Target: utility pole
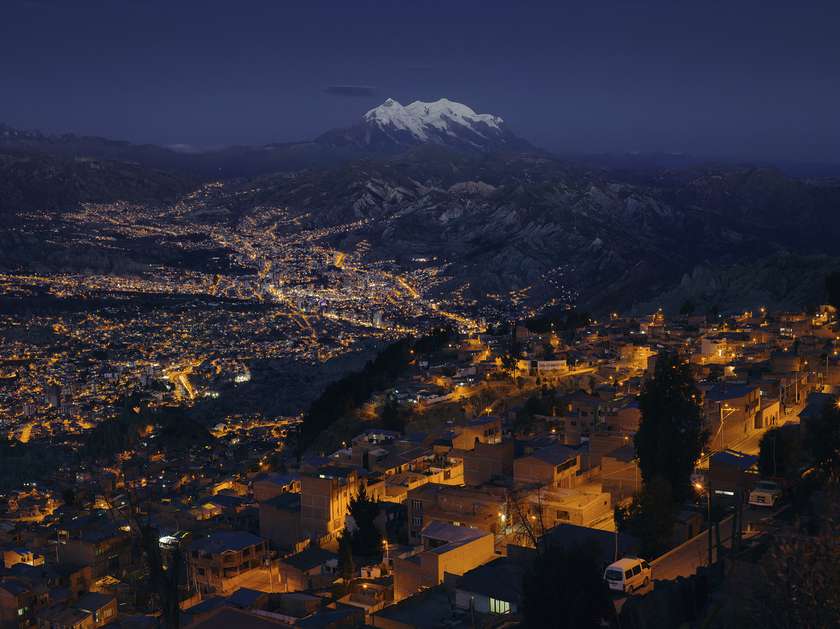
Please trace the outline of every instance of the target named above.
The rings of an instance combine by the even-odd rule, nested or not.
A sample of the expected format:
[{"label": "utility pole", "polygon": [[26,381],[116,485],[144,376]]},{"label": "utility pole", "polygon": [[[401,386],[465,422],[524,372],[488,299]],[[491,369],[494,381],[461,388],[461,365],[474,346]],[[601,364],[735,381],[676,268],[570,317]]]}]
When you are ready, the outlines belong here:
[{"label": "utility pole", "polygon": [[713,550],[712,549],[713,544],[712,535],[711,503],[711,495],[710,488],[706,488],[707,504],[707,518],[708,540],[708,544],[707,565],[710,566],[712,565]]}]

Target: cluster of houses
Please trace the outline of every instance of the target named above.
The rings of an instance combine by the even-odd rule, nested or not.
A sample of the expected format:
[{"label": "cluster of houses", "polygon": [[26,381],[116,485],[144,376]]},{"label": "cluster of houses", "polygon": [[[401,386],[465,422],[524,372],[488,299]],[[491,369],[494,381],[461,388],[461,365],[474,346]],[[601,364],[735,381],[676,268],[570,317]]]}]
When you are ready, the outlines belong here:
[{"label": "cluster of houses", "polygon": [[[725,495],[755,468],[758,439],[764,431],[815,411],[818,396],[832,396],[840,382],[838,330],[833,310],[825,307],[817,315],[749,313],[714,320],[686,317],[667,323],[661,312],[639,321],[615,315],[567,334],[539,333],[520,326],[507,336],[480,335],[461,338],[434,355],[422,356],[391,390],[380,394],[415,414],[433,413],[444,418],[419,432],[386,430],[374,422],[330,453],[271,461],[276,452],[263,443],[221,438],[178,457],[165,454],[150,438],[129,455],[107,467],[74,471],[71,478],[59,465],[53,487],[28,487],[0,496],[0,627],[59,629],[159,626],[153,589],[146,585],[151,567],[137,530],[145,522],[158,534],[160,569],[172,576],[180,601],[182,627],[387,627],[477,626],[477,620],[516,616],[522,605],[522,576],[533,560],[537,539],[566,546],[588,541],[600,550],[603,564],[639,551],[636,539],[615,533],[614,508],[642,487],[632,439],[642,419],[637,397],[663,349],[678,352],[691,364],[698,381],[698,399],[710,437],[705,451],[716,490]],[[383,546],[374,556],[354,556],[350,567],[339,549],[341,534],[357,529],[349,507],[362,490],[379,508],[374,524]],[[700,508],[681,513],[673,544],[694,536],[703,524],[704,511]],[[508,399],[483,409],[465,402],[504,390]],[[521,422],[529,398],[539,398],[539,408]],[[516,347],[512,361],[504,354]]]}]

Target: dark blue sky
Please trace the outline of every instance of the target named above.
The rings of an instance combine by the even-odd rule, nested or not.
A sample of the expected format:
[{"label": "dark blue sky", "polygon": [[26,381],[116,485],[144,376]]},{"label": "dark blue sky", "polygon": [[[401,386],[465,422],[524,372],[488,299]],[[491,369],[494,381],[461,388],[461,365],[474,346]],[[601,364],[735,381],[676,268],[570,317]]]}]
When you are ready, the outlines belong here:
[{"label": "dark blue sky", "polygon": [[[136,0],[3,0],[0,12],[0,120],[17,127],[80,132],[145,142],[211,145],[308,139],[327,129],[347,125],[390,95],[403,103],[447,97],[504,117],[514,131],[543,147],[569,151],[672,151],[719,157],[840,162],[840,4],[837,0],[567,1],[449,1]],[[329,86],[369,86],[373,91],[338,89]]]}]

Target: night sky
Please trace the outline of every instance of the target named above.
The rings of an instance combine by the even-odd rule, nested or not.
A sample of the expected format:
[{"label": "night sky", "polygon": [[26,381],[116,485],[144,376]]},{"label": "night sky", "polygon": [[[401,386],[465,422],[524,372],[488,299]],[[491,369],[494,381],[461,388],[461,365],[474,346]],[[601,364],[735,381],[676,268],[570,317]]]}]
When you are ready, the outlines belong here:
[{"label": "night sky", "polygon": [[16,127],[95,134],[141,142],[211,146],[308,139],[330,128],[348,125],[389,95],[403,103],[446,97],[503,117],[515,132],[542,147],[569,152],[665,151],[744,159],[840,162],[840,3],[836,0],[679,1],[580,0],[539,3],[522,1],[432,1],[152,0],[3,0],[0,10],[0,120]]}]

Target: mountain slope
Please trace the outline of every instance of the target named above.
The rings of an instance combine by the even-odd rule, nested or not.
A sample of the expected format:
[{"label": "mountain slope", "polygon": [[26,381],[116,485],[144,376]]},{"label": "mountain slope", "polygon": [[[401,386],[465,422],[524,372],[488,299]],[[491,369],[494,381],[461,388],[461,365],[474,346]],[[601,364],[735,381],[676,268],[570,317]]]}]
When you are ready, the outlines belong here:
[{"label": "mountain slope", "polygon": [[70,158],[39,153],[0,153],[0,214],[19,211],[72,208],[83,202],[106,202],[117,201],[150,202],[155,203],[173,200],[190,190],[194,184],[189,178],[167,172],[145,168],[136,164],[87,158]]},{"label": "mountain slope", "polygon": [[260,216],[268,220],[264,207],[282,207],[295,216],[295,228],[312,229],[357,224],[352,230],[334,229],[324,243],[355,256],[359,243],[366,242],[364,257],[372,261],[391,261],[400,269],[419,271],[433,259],[435,290],[442,294],[458,293],[479,304],[495,299],[502,304],[517,292],[515,299],[537,306],[552,301],[579,302],[595,309],[623,307],[648,298],[680,282],[684,274],[702,264],[729,265],[779,252],[829,253],[840,234],[834,212],[840,205],[840,189],[810,186],[765,169],[706,169],[683,173],[660,173],[646,180],[623,179],[607,171],[580,169],[555,159],[530,155],[466,154],[432,146],[422,146],[388,159],[357,161],[332,169],[261,178],[250,183],[248,190],[231,189],[218,201],[242,220]]},{"label": "mountain slope", "polygon": [[[223,222],[234,230],[241,226],[295,242],[313,242],[417,279],[426,297],[446,296],[479,310],[492,303],[496,313],[574,302],[597,311],[624,307],[648,300],[683,283],[684,290],[672,290],[673,301],[692,293],[714,301],[714,287],[687,281],[696,269],[749,268],[750,261],[789,255],[833,254],[840,239],[840,187],[792,179],[771,168],[717,167],[617,171],[557,159],[527,147],[506,129],[501,119],[446,100],[404,106],[392,100],[369,111],[357,125],[304,143],[235,148],[210,154],[182,156],[192,168],[226,181],[203,188],[198,202],[193,195],[182,199],[178,213],[161,212],[155,221],[179,220],[188,226]],[[0,209],[38,209],[69,206],[86,201],[130,200],[157,204],[189,190],[192,179],[139,164],[77,157],[78,137],[0,132]],[[765,286],[772,273],[761,273],[763,285],[751,291],[749,272],[740,272],[729,295],[776,295]],[[22,239],[7,264],[15,268],[25,266],[29,240]],[[130,152],[132,145],[85,139],[83,145]],[[172,259],[170,253],[145,251],[140,265]],[[20,151],[2,156],[3,137]],[[266,172],[274,171],[244,180],[231,177]],[[58,146],[48,155],[32,152]],[[97,266],[111,268],[110,258]]]}]

